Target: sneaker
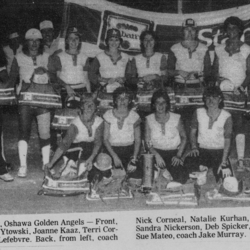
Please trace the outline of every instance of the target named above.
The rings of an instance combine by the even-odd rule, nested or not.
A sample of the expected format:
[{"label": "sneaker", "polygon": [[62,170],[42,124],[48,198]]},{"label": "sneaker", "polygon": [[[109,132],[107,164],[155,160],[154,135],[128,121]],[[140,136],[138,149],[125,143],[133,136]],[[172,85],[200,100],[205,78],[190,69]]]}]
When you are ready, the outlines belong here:
[{"label": "sneaker", "polygon": [[4,173],[6,174],[0,175],[0,179],[1,179],[6,182],[9,182],[14,180],[13,176],[8,173]]},{"label": "sneaker", "polygon": [[27,166],[21,166],[19,169],[18,173],[18,177],[20,177],[25,178],[27,175]]}]

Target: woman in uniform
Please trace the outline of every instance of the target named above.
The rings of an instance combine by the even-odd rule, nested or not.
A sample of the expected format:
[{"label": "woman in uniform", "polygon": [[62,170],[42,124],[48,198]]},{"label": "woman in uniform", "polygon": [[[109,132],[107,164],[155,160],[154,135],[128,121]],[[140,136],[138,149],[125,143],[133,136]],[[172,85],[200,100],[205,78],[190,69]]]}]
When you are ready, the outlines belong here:
[{"label": "woman in uniform", "polygon": [[163,87],[165,82],[167,81],[167,71],[166,73],[167,65],[167,60],[165,55],[156,51],[157,47],[157,43],[158,39],[154,31],[150,31],[146,30],[141,33],[140,37],[141,51],[142,53],[136,56],[131,60],[129,69],[128,73],[130,76],[130,87],[134,89],[139,82],[144,83],[148,83],[152,82],[156,84],[158,81],[160,87]]},{"label": "woman in uniform", "polygon": [[197,38],[197,24],[193,19],[189,18],[184,21],[182,25],[183,39],[182,41],[172,46],[169,52],[168,57],[167,65],[169,76],[172,76],[176,78],[175,80],[180,80],[184,81],[188,80],[192,83],[196,83],[203,80],[203,78],[210,76],[211,70],[211,62],[207,46],[201,43]]},{"label": "woman in uniform", "polygon": [[199,166],[202,165],[212,169],[217,182],[222,178],[232,175],[232,170],[228,158],[230,150],[232,131],[232,119],[230,113],[224,110],[223,95],[219,87],[208,87],[203,94],[203,99],[205,106],[204,108],[198,108],[195,112],[192,119],[190,136],[191,146],[191,150],[188,157],[184,160],[190,172],[199,170]]},{"label": "woman in uniform", "polygon": [[127,66],[129,59],[128,55],[120,51],[120,46],[122,42],[120,31],[117,29],[108,29],[106,38],[105,42],[107,46],[106,50],[98,54],[92,63],[89,72],[89,78],[92,84],[94,84],[95,88],[101,88],[99,87],[105,88],[106,91],[110,93],[114,91],[118,87],[123,86],[126,80],[125,75]]},{"label": "woman in uniform", "polygon": [[128,174],[128,178],[135,178],[139,179],[142,178],[142,173],[141,169],[137,165],[138,157],[140,149],[141,141],[141,131],[140,126],[141,120],[138,114],[132,110],[132,97],[125,87],[120,87],[115,90],[113,94],[113,98],[114,108],[107,111],[103,116],[105,122],[104,127],[104,144],[108,153],[111,155],[115,168],[121,168],[125,170]]},{"label": "woman in uniform", "polygon": [[[218,81],[221,85],[222,89],[229,88],[231,87],[232,95],[239,96],[239,94],[244,92],[246,87],[248,87],[250,82],[250,46],[244,43],[240,39],[244,30],[244,25],[241,19],[237,17],[231,16],[225,20],[224,25],[224,29],[228,37],[225,43],[220,45],[215,48],[214,73]],[[238,160],[238,170],[243,171],[245,168],[244,164],[245,146],[245,129],[243,118],[241,112],[233,112],[232,115],[234,127],[233,129],[236,136],[236,145]],[[225,86],[224,82],[225,83],[230,86]]]},{"label": "woman in uniform", "polygon": [[150,153],[154,154],[158,168],[163,169],[167,169],[171,175],[174,181],[179,182],[183,184],[187,181],[188,177],[187,171],[183,163],[183,155],[187,140],[186,134],[180,115],[170,112],[170,101],[169,97],[167,93],[161,90],[157,90],[153,95],[151,102],[151,109],[154,112],[146,117],[145,128],[145,141],[149,148]]},{"label": "woman in uniform", "polygon": [[67,96],[79,95],[80,96],[86,92],[91,92],[91,90],[87,72],[88,68],[87,60],[88,58],[81,50],[81,35],[76,27],[70,27],[67,31],[65,39],[65,51],[62,51],[55,55],[50,57],[48,68],[51,76],[51,80],[61,91],[62,101],[64,105]]},{"label": "woman in uniform", "polygon": [[92,170],[92,165],[102,145],[103,131],[103,119],[96,115],[96,98],[91,94],[87,96],[81,98],[81,113],[74,119],[69,127],[65,136],[56,151],[52,159],[47,166],[50,170],[62,155],[66,155],[68,159],[76,161],[77,159],[74,155],[66,152],[68,149],[73,148],[80,147],[83,149],[81,155],[80,164],[84,164],[85,170]]},{"label": "woman in uniform", "polygon": [[[18,148],[20,163],[18,174],[19,177],[27,177],[27,158],[28,144],[30,136],[32,121],[34,117],[36,117],[38,125],[39,136],[42,153],[43,166],[49,162],[50,146],[50,110],[48,109],[34,106],[24,105],[19,105],[18,109],[19,131],[19,135]],[[10,73],[10,83],[13,87],[18,77],[20,78],[20,82],[17,88],[17,94],[27,89],[30,85],[32,76],[36,68],[40,67],[47,68],[49,54],[43,52],[42,40],[42,36],[39,30],[35,29],[31,29],[26,32],[25,37],[25,43],[22,52],[16,55],[13,61]],[[46,78],[48,84],[48,74],[44,72],[39,72],[38,75],[42,74]]]}]

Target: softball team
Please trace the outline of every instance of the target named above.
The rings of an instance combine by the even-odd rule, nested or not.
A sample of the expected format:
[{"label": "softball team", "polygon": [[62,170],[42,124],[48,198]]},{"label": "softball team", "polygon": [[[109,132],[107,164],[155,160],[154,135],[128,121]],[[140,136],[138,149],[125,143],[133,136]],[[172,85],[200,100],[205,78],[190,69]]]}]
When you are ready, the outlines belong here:
[{"label": "softball team", "polygon": [[[19,103],[18,110],[19,132],[18,150],[20,163],[17,177],[26,177],[28,168],[27,157],[29,139],[33,118],[37,120],[42,157],[42,165],[52,169],[57,160],[63,155],[71,159],[72,155],[65,152],[73,145],[80,144],[84,153],[82,159],[85,163],[86,170],[90,171],[89,179],[93,179],[96,157],[101,151],[109,155],[114,169],[123,168],[128,178],[142,178],[142,167],[138,163],[141,151],[142,139],[155,158],[157,168],[166,169],[175,181],[186,183],[188,176],[188,172],[202,164],[213,168],[216,180],[232,175],[232,170],[228,160],[233,130],[232,115],[223,109],[223,94],[218,86],[209,87],[203,94],[204,108],[200,108],[194,111],[191,124],[190,139],[191,148],[188,157],[184,157],[188,142],[185,125],[182,120],[181,114],[170,112],[170,100],[167,92],[162,89],[168,82],[168,77],[173,77],[175,83],[179,85],[189,83],[194,84],[204,82],[204,78],[211,76],[211,63],[207,47],[200,43],[197,38],[197,25],[193,19],[186,19],[183,24],[183,41],[172,46],[167,56],[157,52],[157,38],[155,33],[151,31],[143,31],[140,37],[142,53],[133,57],[120,51],[123,42],[120,31],[114,28],[107,31],[106,40],[106,49],[95,57],[91,63],[86,55],[81,52],[82,36],[76,26],[68,28],[65,39],[65,50],[56,51],[51,57],[44,50],[42,40],[43,38],[48,51],[52,43],[51,34],[54,25],[49,21],[43,21],[40,26],[43,36],[39,30],[33,29],[28,30],[25,35],[25,43],[21,52],[14,57],[8,79],[2,80],[7,82],[10,86],[14,86],[19,77],[20,81],[16,87],[18,97],[24,94],[32,83],[48,84],[52,83],[54,88],[60,91],[63,104],[68,96],[81,95],[81,113],[72,122],[66,134],[50,162],[50,134],[51,114],[54,110],[34,105],[23,105]],[[214,74],[217,78],[217,85],[221,84],[218,78],[229,79],[234,87],[233,92],[242,91],[248,86],[250,79],[248,73],[250,48],[239,40],[243,29],[241,20],[231,16],[225,22],[225,29],[229,38],[225,45],[218,46],[215,50]],[[151,102],[151,113],[142,118],[133,108],[133,96],[127,87],[131,90],[137,90],[137,84],[153,83],[159,81],[163,83],[160,90],[154,93]],[[101,119],[97,114],[97,100],[94,95],[88,96],[95,88],[113,94],[113,108],[106,111]],[[235,129],[239,165],[239,169],[245,170],[243,162],[244,155],[245,131]],[[0,178],[5,181],[13,180],[12,176],[6,171],[6,160],[3,156],[0,160]],[[5,70],[6,65],[2,65],[1,72]],[[237,120],[236,125],[241,121]]]}]

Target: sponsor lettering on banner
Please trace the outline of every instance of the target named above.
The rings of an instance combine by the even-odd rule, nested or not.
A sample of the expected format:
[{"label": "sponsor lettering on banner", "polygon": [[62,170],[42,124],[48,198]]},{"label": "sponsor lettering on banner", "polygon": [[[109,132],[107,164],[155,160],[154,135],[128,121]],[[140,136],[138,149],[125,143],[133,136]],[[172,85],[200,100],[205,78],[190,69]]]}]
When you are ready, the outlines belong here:
[{"label": "sponsor lettering on banner", "polygon": [[107,31],[109,29],[114,28],[120,30],[121,36],[123,40],[121,47],[123,51],[139,52],[140,50],[140,42],[139,38],[142,31],[147,30],[153,27],[153,23],[148,20],[145,20],[133,17],[121,15],[107,11],[105,11],[104,14],[104,23],[103,28],[100,45],[100,48],[104,48]]}]

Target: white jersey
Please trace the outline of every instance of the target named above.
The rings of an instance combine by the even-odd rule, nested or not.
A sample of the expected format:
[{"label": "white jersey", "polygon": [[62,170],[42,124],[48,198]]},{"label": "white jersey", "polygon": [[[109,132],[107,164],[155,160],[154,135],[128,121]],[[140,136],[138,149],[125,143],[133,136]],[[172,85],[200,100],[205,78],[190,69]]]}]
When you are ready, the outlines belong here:
[{"label": "white jersey", "polygon": [[61,70],[59,74],[60,79],[64,81],[67,84],[72,85],[77,84],[81,84],[81,88],[86,86],[86,81],[85,77],[84,70],[83,70],[86,64],[87,58],[87,57],[84,53],[80,52],[77,56],[77,61],[75,66],[73,60],[73,56],[65,52],[62,52],[58,54],[59,59],[60,57],[61,66],[62,66]]},{"label": "white jersey", "polygon": [[169,112],[170,116],[168,121],[165,124],[165,135],[162,131],[162,125],[158,122],[156,121],[154,113],[146,117],[150,130],[150,136],[151,142],[154,148],[164,150],[174,150],[178,148],[181,142],[180,134],[179,133],[178,127],[180,119],[180,115],[175,113]]},{"label": "white jersey", "polygon": [[198,109],[197,110],[198,130],[198,141],[200,148],[211,149],[223,149],[224,147],[224,131],[225,133],[224,126],[225,124],[227,119],[231,116],[230,113],[222,109],[220,114],[216,121],[213,124],[212,128],[209,128],[209,117],[205,108],[200,108]]},{"label": "white jersey", "polygon": [[250,46],[243,44],[240,48],[240,52],[236,53],[231,56],[229,54],[225,49],[226,45],[224,44],[216,47],[215,50],[217,56],[219,61],[219,76],[223,77],[230,80],[234,85],[235,87],[239,87],[242,84],[246,77],[246,60],[250,53]]},{"label": "white jersey", "polygon": [[122,52],[121,53],[121,59],[120,59],[115,63],[113,63],[109,55],[108,55],[104,52],[102,52],[96,56],[99,62],[100,66],[99,70],[101,77],[106,78],[112,78],[125,77],[125,72],[127,64],[129,60],[129,56],[126,54]]},{"label": "white jersey", "polygon": [[188,49],[184,47],[181,43],[177,43],[171,47],[171,49],[174,54],[176,58],[176,70],[182,70],[188,72],[193,72],[191,71],[199,72],[203,72],[204,66],[204,58],[205,56],[207,51],[207,47],[201,43],[199,43],[196,49],[192,52],[191,57],[190,57]]},{"label": "white jersey", "polygon": [[128,115],[124,120],[124,122],[122,128],[118,128],[118,119],[114,116],[113,111],[114,110],[108,110],[104,115],[103,117],[106,122],[110,125],[110,132],[109,141],[112,146],[126,146],[134,144],[134,139],[135,141],[134,134],[134,126],[136,122],[140,119],[139,115],[135,112],[131,110]]},{"label": "white jersey", "polygon": [[[160,71],[161,64],[162,54],[157,52],[155,54],[148,59],[144,56],[142,54],[135,56],[135,59],[137,71],[139,77],[143,77],[150,74],[154,74],[161,75],[161,69]],[[149,62],[147,65],[147,60],[149,60]]]},{"label": "white jersey", "polygon": [[73,124],[77,127],[78,131],[78,133],[76,136],[76,137],[73,142],[75,143],[84,142],[93,142],[95,138],[96,131],[97,129],[103,121],[103,119],[98,116],[95,117],[95,120],[92,126],[92,135],[90,136],[86,127],[81,120],[79,116],[78,116],[70,123]]},{"label": "white jersey", "polygon": [[48,63],[49,54],[45,53],[41,54],[43,55],[37,55],[35,63],[32,58],[32,57],[26,55],[22,52],[15,56],[19,69],[20,80],[26,82],[26,83],[30,83],[30,80],[32,76],[35,69],[39,67],[43,67],[47,69]]}]

